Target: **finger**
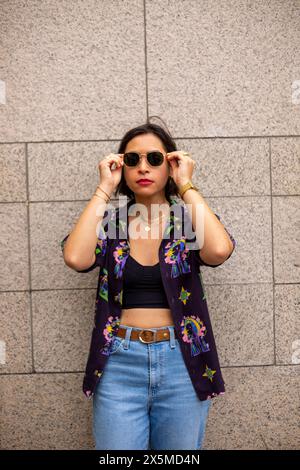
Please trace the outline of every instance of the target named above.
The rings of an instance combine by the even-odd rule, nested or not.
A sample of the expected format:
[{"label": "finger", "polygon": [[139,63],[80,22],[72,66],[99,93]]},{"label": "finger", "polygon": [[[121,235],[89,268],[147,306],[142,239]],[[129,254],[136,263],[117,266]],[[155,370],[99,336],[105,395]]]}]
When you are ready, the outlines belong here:
[{"label": "finger", "polygon": [[116,168],[118,168],[122,166],[123,166],[124,162],[122,161],[121,160],[118,156],[116,160],[114,160],[114,161],[116,165]]},{"label": "finger", "polygon": [[173,160],[175,158],[181,158],[181,155],[173,154],[175,155],[168,155],[168,160]]},{"label": "finger", "polygon": [[114,162],[117,163],[119,161],[117,157],[111,156],[112,157],[108,157],[107,163],[109,164]]},{"label": "finger", "polygon": [[113,154],[108,155],[105,159],[105,160],[110,161],[111,161],[116,158],[117,158],[117,156]]},{"label": "finger", "polygon": [[169,166],[173,169],[177,168],[179,165],[179,161],[175,159],[173,159],[173,160],[169,162]]},{"label": "finger", "polygon": [[125,155],[123,154],[110,154],[104,159],[111,161],[111,159],[118,159],[122,156],[120,155]]},{"label": "finger", "polygon": [[111,166],[111,164],[116,163],[116,167],[122,166],[120,165],[122,164],[119,157],[115,156],[110,156],[112,157],[108,157],[108,165]]},{"label": "finger", "polygon": [[172,164],[176,165],[177,164],[178,166],[181,161],[182,160],[180,156],[176,155],[173,156],[168,159],[169,164],[172,165]]},{"label": "finger", "polygon": [[113,159],[115,160],[113,161],[121,161],[122,157],[124,154],[114,154],[110,157]]}]

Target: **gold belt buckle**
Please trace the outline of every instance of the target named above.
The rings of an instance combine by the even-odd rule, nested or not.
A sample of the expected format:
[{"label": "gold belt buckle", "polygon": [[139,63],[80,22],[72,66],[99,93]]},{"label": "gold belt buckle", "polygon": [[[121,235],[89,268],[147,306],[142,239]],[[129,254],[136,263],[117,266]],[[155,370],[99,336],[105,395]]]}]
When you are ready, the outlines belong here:
[{"label": "gold belt buckle", "polygon": [[[143,329],[139,334],[139,338],[141,342],[146,343],[151,343],[155,342],[156,338],[157,331],[156,330],[148,329]],[[141,336],[144,331],[151,331],[153,333],[154,339],[149,341],[145,341]]]}]

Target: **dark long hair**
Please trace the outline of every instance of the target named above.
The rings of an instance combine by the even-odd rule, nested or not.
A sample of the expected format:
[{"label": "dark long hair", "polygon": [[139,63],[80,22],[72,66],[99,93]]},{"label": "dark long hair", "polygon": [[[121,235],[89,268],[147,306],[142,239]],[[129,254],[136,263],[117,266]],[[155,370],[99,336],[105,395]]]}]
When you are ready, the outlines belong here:
[{"label": "dark long hair", "polygon": [[[130,140],[139,135],[151,133],[156,135],[161,141],[166,152],[171,152],[177,150],[176,145],[168,130],[159,125],[154,123],[150,123],[150,117],[145,124],[133,128],[126,132],[122,139],[118,149],[117,153],[123,154],[125,150],[127,144]],[[127,186],[124,175],[124,170],[122,167],[122,174],[121,179],[115,191],[116,196],[119,194],[125,195],[132,199],[134,198],[134,192]],[[168,202],[171,204],[171,196],[174,195],[179,197],[178,188],[172,177],[169,177],[165,187],[165,196]]]}]

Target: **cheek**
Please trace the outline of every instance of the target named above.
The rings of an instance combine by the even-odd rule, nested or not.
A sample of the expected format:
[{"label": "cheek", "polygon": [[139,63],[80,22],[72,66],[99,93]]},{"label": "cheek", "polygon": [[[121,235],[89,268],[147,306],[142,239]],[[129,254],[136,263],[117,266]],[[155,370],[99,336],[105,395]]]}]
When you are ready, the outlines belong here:
[{"label": "cheek", "polygon": [[124,173],[123,173],[125,180],[130,182],[132,179],[132,175],[133,173],[128,168],[124,167]]},{"label": "cheek", "polygon": [[162,168],[161,169],[158,173],[157,177],[157,181],[158,181],[162,184],[166,184],[167,181],[169,176],[169,169],[167,166]]},{"label": "cheek", "polygon": [[169,177],[170,173],[170,168],[169,164],[168,164],[164,166],[163,169],[162,173],[164,178],[167,179]]}]

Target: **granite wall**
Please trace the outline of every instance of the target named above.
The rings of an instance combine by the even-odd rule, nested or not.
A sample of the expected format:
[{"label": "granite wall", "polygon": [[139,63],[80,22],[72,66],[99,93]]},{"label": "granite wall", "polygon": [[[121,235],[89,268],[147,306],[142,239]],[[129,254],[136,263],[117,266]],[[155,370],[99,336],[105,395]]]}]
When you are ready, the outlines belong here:
[{"label": "granite wall", "polygon": [[66,1],[11,0],[1,2],[0,17],[0,194],[1,205],[0,244],[0,290],[1,320],[0,343],[0,445],[2,449],[93,449],[91,403],[81,391],[93,320],[97,270],[82,276],[64,265],[59,243],[73,226],[98,184],[98,163],[107,153],[116,152],[122,135],[130,128],[143,123],[149,115],[159,115],[167,124],[180,150],[188,150],[196,161],[194,180],[212,209],[219,214],[236,239],[237,246],[230,260],[217,269],[202,268],[210,311],[227,393],[213,401],[206,433],[204,449],[296,449],[300,446],[299,419],[300,339],[299,300],[300,261],[299,250],[300,68],[300,2],[296,0],[231,0],[225,1],[194,0],[168,1],[164,0]]}]

